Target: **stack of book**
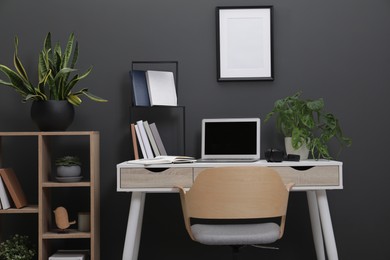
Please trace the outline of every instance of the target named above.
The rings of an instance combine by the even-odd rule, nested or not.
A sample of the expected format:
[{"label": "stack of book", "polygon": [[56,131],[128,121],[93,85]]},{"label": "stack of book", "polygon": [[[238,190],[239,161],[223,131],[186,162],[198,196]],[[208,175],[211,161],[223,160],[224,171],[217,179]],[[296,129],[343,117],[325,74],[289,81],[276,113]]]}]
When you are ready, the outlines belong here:
[{"label": "stack of book", "polygon": [[[155,123],[148,124],[148,121],[139,120],[138,122],[130,124],[132,139],[134,155],[135,159],[143,158],[146,159],[150,159],[154,158],[158,156],[163,156],[167,155],[166,150],[160,136],[159,132]],[[141,155],[138,151],[138,145],[140,147]]]},{"label": "stack of book", "polygon": [[173,72],[167,71],[160,71],[150,70],[144,71],[138,70],[130,71],[130,76],[132,80],[133,104],[136,106],[177,106],[177,97],[174,76]]},{"label": "stack of book", "polygon": [[14,172],[11,168],[0,168],[0,209],[10,209],[14,204],[17,209],[22,208],[28,205],[27,200],[22,189],[20,184]]},{"label": "stack of book", "polygon": [[86,260],[90,258],[89,255],[89,251],[87,250],[59,250],[48,258],[50,259],[48,260]]}]

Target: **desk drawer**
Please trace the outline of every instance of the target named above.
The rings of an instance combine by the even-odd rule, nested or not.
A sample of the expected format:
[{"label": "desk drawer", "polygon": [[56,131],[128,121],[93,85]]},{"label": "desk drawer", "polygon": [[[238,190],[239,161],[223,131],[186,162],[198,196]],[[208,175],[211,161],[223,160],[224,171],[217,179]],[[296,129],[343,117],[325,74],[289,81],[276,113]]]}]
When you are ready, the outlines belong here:
[{"label": "desk drawer", "polygon": [[193,180],[193,172],[192,168],[177,168],[157,169],[131,168],[121,168],[120,171],[120,184],[121,188],[171,188],[175,186],[191,187]]},{"label": "desk drawer", "polygon": [[[339,166],[335,165],[325,166],[303,167],[297,167],[295,168],[287,166],[269,166],[273,169],[277,171],[280,175],[284,183],[295,183],[295,187],[302,187],[313,186],[311,187],[320,186],[339,186],[341,183],[339,170]],[[194,168],[194,180],[199,173],[208,168]]]},{"label": "desk drawer", "polygon": [[272,168],[276,170],[280,175],[285,183],[294,182],[296,187],[303,186],[336,186],[340,185],[341,177],[339,171],[339,166],[335,165],[336,166],[325,166],[303,167],[299,167],[295,168],[291,167],[283,167],[273,166]]}]

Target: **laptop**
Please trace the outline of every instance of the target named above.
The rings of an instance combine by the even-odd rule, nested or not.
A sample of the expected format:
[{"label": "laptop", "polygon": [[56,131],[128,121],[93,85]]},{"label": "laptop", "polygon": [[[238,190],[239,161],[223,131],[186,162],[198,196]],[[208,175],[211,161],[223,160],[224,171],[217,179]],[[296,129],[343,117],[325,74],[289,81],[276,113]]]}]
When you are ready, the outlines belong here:
[{"label": "laptop", "polygon": [[250,162],[260,160],[260,118],[220,118],[218,119],[203,119],[202,122],[201,145],[201,158],[196,162]]}]

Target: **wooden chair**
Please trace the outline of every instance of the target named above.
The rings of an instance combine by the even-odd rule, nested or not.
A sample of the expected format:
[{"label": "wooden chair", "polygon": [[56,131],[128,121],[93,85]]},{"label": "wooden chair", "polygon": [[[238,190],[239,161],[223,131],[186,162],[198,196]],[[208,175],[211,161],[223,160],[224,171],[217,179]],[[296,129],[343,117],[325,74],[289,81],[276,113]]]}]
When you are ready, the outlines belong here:
[{"label": "wooden chair", "polygon": [[[289,192],[293,184],[285,185],[276,171],[266,167],[219,167],[204,170],[197,177],[191,189],[187,191],[179,187],[185,226],[192,240],[208,245],[229,245],[233,247],[233,259],[238,259],[239,248],[245,245],[256,245],[273,243],[283,236],[285,224]],[[194,220],[235,220],[231,223],[213,223],[194,223]],[[267,222],[245,223],[236,223],[236,220],[254,220],[267,219]],[[269,218],[281,220],[272,223]]]}]

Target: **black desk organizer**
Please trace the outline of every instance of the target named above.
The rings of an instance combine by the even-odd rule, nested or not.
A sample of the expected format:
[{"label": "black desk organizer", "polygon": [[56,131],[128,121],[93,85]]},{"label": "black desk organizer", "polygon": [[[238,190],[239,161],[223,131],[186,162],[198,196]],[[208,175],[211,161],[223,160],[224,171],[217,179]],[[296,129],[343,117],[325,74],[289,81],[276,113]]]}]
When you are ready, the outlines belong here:
[{"label": "black desk organizer", "polygon": [[[133,102],[130,108],[130,122],[134,123],[139,120],[148,121],[149,124],[155,122],[168,155],[185,155],[185,106],[135,106]],[[178,61],[132,61],[131,70],[161,70],[170,71],[174,72],[176,91],[178,97]]]}]

